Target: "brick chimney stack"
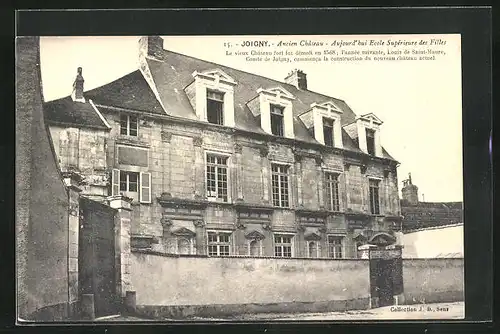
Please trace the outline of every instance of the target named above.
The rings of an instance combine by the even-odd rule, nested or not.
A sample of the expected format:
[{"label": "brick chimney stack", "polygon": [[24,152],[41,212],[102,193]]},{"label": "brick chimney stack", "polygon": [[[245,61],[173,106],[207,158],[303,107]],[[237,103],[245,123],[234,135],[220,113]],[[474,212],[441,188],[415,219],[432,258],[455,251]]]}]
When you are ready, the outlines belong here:
[{"label": "brick chimney stack", "polygon": [[298,69],[296,69],[289,73],[285,79],[285,82],[294,86],[301,90],[307,90],[307,74],[302,71]]},{"label": "brick chimney stack", "polygon": [[418,188],[416,185],[412,184],[411,173],[409,173],[408,178],[408,179],[403,181],[402,196],[403,200],[407,201],[409,204],[414,205],[418,204],[419,200],[418,197]]},{"label": "brick chimney stack", "polygon": [[142,36],[139,40],[139,54],[140,58],[145,57],[159,61],[163,61],[164,59],[163,39],[159,36]]},{"label": "brick chimney stack", "polygon": [[82,75],[82,67],[78,67],[77,70],[77,75],[73,84],[72,99],[75,101],[81,102],[85,102],[85,99],[83,95],[84,85],[84,79]]}]

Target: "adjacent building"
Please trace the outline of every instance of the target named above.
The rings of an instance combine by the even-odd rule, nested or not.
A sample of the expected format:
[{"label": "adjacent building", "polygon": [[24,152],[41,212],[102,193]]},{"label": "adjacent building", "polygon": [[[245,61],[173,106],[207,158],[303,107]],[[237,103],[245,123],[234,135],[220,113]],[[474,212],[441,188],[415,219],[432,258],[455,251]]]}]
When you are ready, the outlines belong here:
[{"label": "adjacent building", "polygon": [[463,233],[463,202],[427,202],[419,201],[418,187],[412,182],[411,173],[403,182],[401,208],[401,213],[403,218],[401,224],[401,229],[404,233],[401,242],[403,245],[403,258],[452,258],[463,257],[463,246],[464,242]]},{"label": "adjacent building", "polygon": [[83,178],[81,195],[104,203],[109,196],[121,194],[131,198],[131,242],[134,249],[143,248],[166,254],[217,256],[357,258],[359,246],[376,241],[390,245],[396,241],[392,231],[401,227],[401,214],[397,176],[398,163],[384,148],[380,138],[383,122],[374,114],[356,115],[344,101],[308,90],[306,73],[294,69],[282,82],[166,50],[160,36],[141,37],[139,44],[139,69],[112,82],[89,91],[84,92],[84,71],[78,67],[72,95],[44,104],[45,114],[61,170],[80,174]]},{"label": "adjacent building", "polygon": [[402,231],[406,233],[412,231],[426,228],[462,224],[463,210],[463,202],[429,202],[419,201],[418,187],[412,181],[410,173],[407,180],[403,180],[401,207],[401,213],[403,217],[402,222]]}]

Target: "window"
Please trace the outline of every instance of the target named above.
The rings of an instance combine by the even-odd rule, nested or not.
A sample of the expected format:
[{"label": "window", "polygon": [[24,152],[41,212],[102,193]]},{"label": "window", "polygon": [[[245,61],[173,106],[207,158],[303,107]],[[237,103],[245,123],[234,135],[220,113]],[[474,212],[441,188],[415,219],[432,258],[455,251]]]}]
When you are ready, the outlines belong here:
[{"label": "window", "polygon": [[138,192],[138,185],[139,173],[134,172],[130,172],[120,171],[120,191],[129,192]]},{"label": "window", "polygon": [[292,243],[293,237],[288,235],[277,235],[274,237],[275,247],[275,256],[278,257],[285,257],[289,258],[292,257]]},{"label": "window", "polygon": [[248,255],[253,256],[260,256],[261,254],[261,241],[259,240],[250,240],[248,244]]},{"label": "window", "polygon": [[230,255],[230,246],[231,242],[230,241],[231,233],[227,232],[208,232],[208,256],[225,256]]},{"label": "window", "polygon": [[375,131],[372,129],[366,129],[366,136],[367,150],[368,154],[373,155],[375,155]]},{"label": "window", "polygon": [[326,146],[333,147],[334,145],[334,135],[333,131],[334,125],[334,121],[333,119],[323,118],[323,128],[324,142]]},{"label": "window", "polygon": [[122,135],[133,136],[137,136],[138,134],[138,120],[136,116],[135,116],[123,114],[120,117],[120,134]]},{"label": "window", "polygon": [[207,118],[208,122],[214,124],[223,125],[224,123],[223,113],[224,107],[224,94],[220,92],[213,91],[207,90]]},{"label": "window", "polygon": [[309,241],[308,244],[308,257],[313,258],[317,258],[319,254],[319,246],[316,241]]},{"label": "window", "polygon": [[280,207],[289,207],[289,195],[288,172],[288,166],[284,165],[272,164],[272,185],[273,205]]},{"label": "window", "polygon": [[380,214],[379,199],[379,181],[374,179],[370,179],[369,182],[369,187],[370,205],[370,209],[372,214]]},{"label": "window", "polygon": [[325,177],[326,181],[326,196],[327,206],[328,210],[335,211],[340,211],[339,198],[339,189],[338,174],[330,173],[326,173]]},{"label": "window", "polygon": [[271,131],[273,135],[278,136],[284,136],[284,109],[283,107],[271,104],[270,108],[272,109],[270,110],[271,116]]},{"label": "window", "polygon": [[113,196],[123,194],[136,200],[138,200],[142,203],[151,203],[151,173],[147,172],[133,172],[113,169],[111,177],[111,195]]},{"label": "window", "polygon": [[227,163],[228,157],[209,154],[207,156],[207,172],[206,176],[207,194],[208,199],[218,199],[227,203],[228,199],[228,177],[227,170],[228,168]]},{"label": "window", "polygon": [[177,240],[177,253],[180,254],[193,254],[193,238],[183,237],[178,237]]},{"label": "window", "polygon": [[339,236],[328,236],[328,257],[338,259],[343,257],[343,251],[342,241],[343,237]]}]

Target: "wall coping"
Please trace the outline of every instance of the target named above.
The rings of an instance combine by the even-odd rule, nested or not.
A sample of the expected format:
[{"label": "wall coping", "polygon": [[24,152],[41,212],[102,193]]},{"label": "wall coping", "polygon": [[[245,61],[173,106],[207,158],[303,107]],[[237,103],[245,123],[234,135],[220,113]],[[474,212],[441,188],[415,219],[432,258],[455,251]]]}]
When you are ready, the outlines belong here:
[{"label": "wall coping", "polygon": [[365,262],[369,259],[356,258],[358,259],[348,258],[342,258],[338,259],[332,258],[320,258],[298,257],[294,257],[288,258],[284,257],[264,256],[237,255],[219,256],[212,256],[196,254],[175,254],[165,253],[157,251],[145,249],[132,248],[130,253],[137,253],[141,254],[154,255],[162,257],[177,258],[203,258],[210,259],[234,258],[247,259],[265,259],[288,260],[301,260],[324,261],[354,261]]}]

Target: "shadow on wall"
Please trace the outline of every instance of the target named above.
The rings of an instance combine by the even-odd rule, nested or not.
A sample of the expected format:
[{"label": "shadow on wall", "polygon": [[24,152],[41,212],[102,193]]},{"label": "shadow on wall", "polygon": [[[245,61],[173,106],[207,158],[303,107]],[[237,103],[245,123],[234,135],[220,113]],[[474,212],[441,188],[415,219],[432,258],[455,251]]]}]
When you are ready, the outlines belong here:
[{"label": "shadow on wall", "polygon": [[16,238],[18,317],[22,319],[61,320],[68,316],[68,220],[69,198],[60,174],[49,134],[43,118],[40,68],[39,37],[17,37],[16,42],[16,204]]}]

